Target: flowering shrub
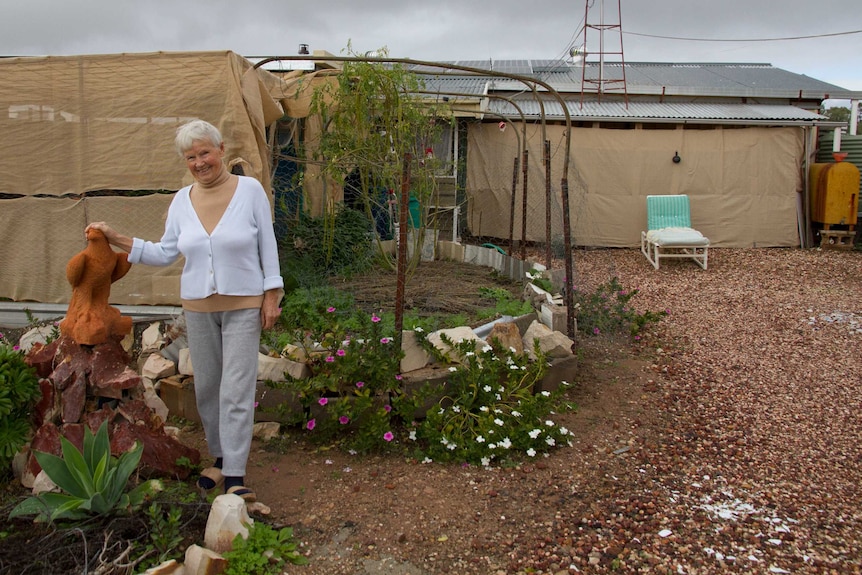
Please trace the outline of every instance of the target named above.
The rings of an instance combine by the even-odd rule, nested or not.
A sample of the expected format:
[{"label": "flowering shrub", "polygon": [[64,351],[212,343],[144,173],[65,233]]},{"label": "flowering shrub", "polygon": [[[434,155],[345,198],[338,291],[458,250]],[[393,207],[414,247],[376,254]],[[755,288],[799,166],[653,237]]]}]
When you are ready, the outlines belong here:
[{"label": "flowering shrub", "polygon": [[603,333],[613,333],[626,332],[635,337],[649,324],[658,322],[669,313],[665,310],[658,312],[648,311],[641,313],[636,311],[629,301],[638,294],[638,289],[624,290],[617,277],[613,277],[607,283],[601,284],[592,294],[579,291],[577,287],[573,287],[573,298],[574,306],[577,311],[578,330],[590,335],[599,335]]},{"label": "flowering shrub", "polygon": [[547,363],[537,347],[537,361],[530,361],[526,354],[517,354],[514,350],[483,344],[468,340],[451,342],[444,336],[444,340],[462,360],[460,364],[449,367],[450,374],[440,392],[444,396],[408,434],[409,439],[416,442],[416,458],[423,461],[455,461],[486,466],[503,463],[524,456],[531,458],[568,442],[571,433],[550,418],[556,410],[573,407],[562,400],[567,386],[562,386],[556,390],[534,393],[535,388],[545,375]]},{"label": "flowering shrub", "polygon": [[343,312],[332,306],[326,306],[310,323],[314,328],[307,330],[296,330],[293,335],[294,341],[302,344],[312,376],[305,379],[293,379],[282,385],[296,393],[303,410],[293,416],[294,423],[300,424],[312,440],[322,442],[334,440],[337,436],[352,449],[363,452],[386,448],[395,437],[394,428],[402,412],[408,413],[416,407],[404,400],[399,369],[403,354],[397,341],[378,315],[359,312]]}]

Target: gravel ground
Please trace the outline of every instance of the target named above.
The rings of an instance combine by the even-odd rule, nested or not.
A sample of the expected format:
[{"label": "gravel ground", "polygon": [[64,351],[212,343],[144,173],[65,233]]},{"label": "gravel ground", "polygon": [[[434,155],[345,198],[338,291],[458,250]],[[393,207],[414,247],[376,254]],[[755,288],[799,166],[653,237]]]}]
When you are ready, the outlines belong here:
[{"label": "gravel ground", "polygon": [[708,272],[682,260],[666,263],[657,271],[648,266],[639,251],[607,250],[575,252],[576,282],[582,290],[616,275],[624,286],[639,289],[637,308],[669,310],[655,364],[658,406],[666,417],[655,444],[636,450],[615,502],[598,504],[595,513],[574,522],[562,520],[550,539],[575,547],[555,545],[551,554],[573,556],[576,561],[561,572],[710,573],[862,573],[862,447],[862,252],[781,249],[713,250]]}]

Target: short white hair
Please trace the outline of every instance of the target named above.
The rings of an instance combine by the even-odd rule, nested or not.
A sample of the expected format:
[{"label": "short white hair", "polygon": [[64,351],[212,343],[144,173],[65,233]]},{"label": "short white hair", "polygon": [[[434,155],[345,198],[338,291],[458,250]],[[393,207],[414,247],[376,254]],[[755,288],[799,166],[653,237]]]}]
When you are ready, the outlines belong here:
[{"label": "short white hair", "polygon": [[223,140],[220,132],[215,126],[203,120],[197,119],[184,124],[178,128],[175,140],[175,146],[178,153],[181,157],[192,148],[194,141],[207,141],[216,147],[220,147]]}]

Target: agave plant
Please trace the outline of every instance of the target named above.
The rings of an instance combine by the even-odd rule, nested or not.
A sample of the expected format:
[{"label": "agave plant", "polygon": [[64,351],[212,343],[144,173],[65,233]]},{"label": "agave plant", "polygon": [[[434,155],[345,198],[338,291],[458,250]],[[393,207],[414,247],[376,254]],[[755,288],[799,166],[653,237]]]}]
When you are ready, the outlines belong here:
[{"label": "agave plant", "polygon": [[10,517],[36,515],[36,521],[75,520],[94,515],[128,512],[140,506],[148,494],[161,489],[161,483],[156,480],[147,481],[126,493],[127,482],[138,465],[143,451],[143,445],[138,443],[130,450],[117,457],[111,456],[107,425],[104,421],[95,435],[86,426],[82,453],[66,437],[61,437],[62,457],[38,451],[34,452],[36,459],[51,480],[61,489],[62,493],[46,492],[29,498],[22,502],[11,511]]}]

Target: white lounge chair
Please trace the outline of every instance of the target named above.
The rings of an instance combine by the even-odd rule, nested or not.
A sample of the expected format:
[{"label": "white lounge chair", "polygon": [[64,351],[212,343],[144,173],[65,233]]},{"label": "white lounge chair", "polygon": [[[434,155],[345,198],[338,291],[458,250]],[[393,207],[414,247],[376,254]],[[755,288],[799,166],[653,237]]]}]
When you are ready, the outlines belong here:
[{"label": "white lounge chair", "polygon": [[708,262],[709,239],[691,227],[689,199],[687,195],[649,195],[647,199],[647,231],[641,231],[641,251],[655,268],[659,270],[661,258],[678,258],[691,259],[705,270]]}]

